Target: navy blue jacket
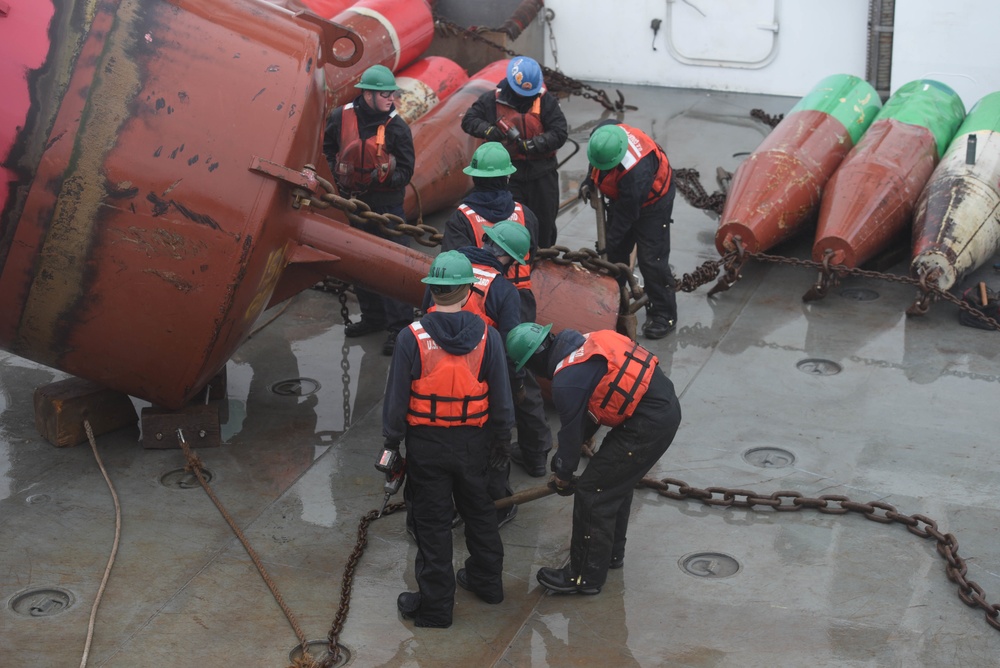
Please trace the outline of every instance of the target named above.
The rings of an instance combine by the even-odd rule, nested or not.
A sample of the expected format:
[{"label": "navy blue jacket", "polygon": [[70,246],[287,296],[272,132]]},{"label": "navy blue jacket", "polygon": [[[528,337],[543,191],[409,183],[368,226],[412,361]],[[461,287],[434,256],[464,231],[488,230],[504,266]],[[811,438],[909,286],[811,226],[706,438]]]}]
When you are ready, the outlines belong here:
[{"label": "navy blue jacket", "polygon": [[[399,332],[389,370],[383,404],[383,438],[402,443],[411,427],[405,422],[409,403],[411,382],[421,376],[421,364],[416,338],[408,326]],[[495,329],[489,328],[480,379],[489,385],[489,420],[485,427],[491,436],[508,437],[514,423],[512,395],[508,378],[506,353],[503,342]],[[424,329],[441,348],[451,354],[465,354],[472,350],[482,338],[485,325],[484,321],[473,313],[462,311],[455,313],[434,312],[426,314],[420,321]],[[411,428],[419,431],[424,440],[439,440],[451,442],[471,442],[481,437],[480,428],[471,426],[443,427],[420,426]]]}]

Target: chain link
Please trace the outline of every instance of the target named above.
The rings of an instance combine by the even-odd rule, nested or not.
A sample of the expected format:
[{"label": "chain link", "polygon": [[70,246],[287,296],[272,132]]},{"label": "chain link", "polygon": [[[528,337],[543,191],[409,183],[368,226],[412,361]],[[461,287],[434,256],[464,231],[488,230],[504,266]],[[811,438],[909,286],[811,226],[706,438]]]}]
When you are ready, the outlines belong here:
[{"label": "chain link", "polygon": [[[326,658],[317,664],[317,668],[331,668],[336,665],[340,658],[340,649],[339,638],[349,613],[350,603],[356,569],[368,543],[367,534],[371,522],[379,518],[378,510],[371,510],[360,519],[357,533],[358,537],[357,543],[348,558],[345,567],[341,588],[340,603],[331,628],[328,634],[328,653]],[[383,517],[405,508],[405,502],[397,502],[387,506],[382,514]]]},{"label": "chain link", "polygon": [[555,15],[554,11],[546,7],[544,14],[544,20],[548,29],[549,47],[553,59],[554,69],[558,71],[559,70],[558,57],[558,51],[556,42],[555,31],[553,30],[552,21],[554,19]]},{"label": "chain link", "polygon": [[[830,264],[831,255],[827,253],[822,262],[745,251],[736,236],[737,249],[729,252],[719,260],[707,261],[690,274],[685,274],[678,282],[678,291],[691,292],[714,279],[723,267],[727,270],[717,285],[710,290],[709,296],[730,288],[740,277],[740,271],[748,258],[766,262],[818,270],[819,278],[802,299],[808,301],[822,297],[845,276],[852,276],[911,285],[917,288],[918,292],[914,302],[906,311],[908,315],[922,315],[927,313],[931,304],[936,300],[947,301],[996,330],[1000,330],[1000,323],[964,300],[937,286],[937,273],[931,272],[916,278],[847,266]],[[709,196],[701,184],[697,169],[674,169],[674,175],[678,190],[692,206],[713,211],[721,215],[727,197],[719,191]]]},{"label": "chain link", "polygon": [[[355,198],[347,199],[337,194],[333,185],[320,177],[316,177],[326,192],[321,197],[300,195],[312,208],[321,209],[333,206],[344,212],[352,222],[375,222],[390,235],[397,236],[408,233],[420,244],[426,247],[439,247],[444,236],[435,227],[426,224],[410,225],[396,215],[373,213],[365,203]],[[576,262],[588,270],[610,276],[626,284],[622,295],[624,308],[632,313],[645,304],[644,291],[626,264],[612,263],[600,257],[596,251],[584,248],[574,252],[563,246],[554,246],[550,248],[539,248],[536,253],[537,260],[549,259],[558,264],[567,265]],[[328,277],[317,289],[340,294],[341,311],[345,324],[350,324],[344,291],[347,285]],[[631,304],[627,303],[629,298],[635,301]],[[395,224],[395,229],[390,228],[389,224]]]},{"label": "chain link", "polygon": [[958,586],[957,595],[967,606],[983,609],[987,623],[1000,632],[1000,606],[987,602],[983,588],[967,576],[967,563],[959,554],[958,540],[953,534],[940,532],[936,521],[922,514],[908,515],[901,513],[892,505],[881,501],[859,503],[839,495],[824,495],[814,498],[805,497],[797,491],[778,491],[766,496],[750,490],[713,487],[702,489],[690,486],[684,481],[672,478],[657,480],[647,477],[638,484],[655,490],[662,496],[675,500],[694,499],[706,505],[756,510],[761,506],[780,512],[792,512],[810,508],[821,513],[842,515],[851,512],[857,513],[874,522],[885,524],[897,523],[903,525],[911,533],[922,538],[934,538],[937,552],[947,563],[945,568],[947,577]]},{"label": "chain link", "polygon": [[691,206],[700,209],[712,211],[721,216],[726,198],[724,193],[717,191],[710,195],[706,191],[700,181],[700,174],[696,169],[690,168],[673,169],[673,178],[677,189]]},{"label": "chain link", "polygon": [[[602,105],[606,110],[618,112],[637,109],[637,107],[625,104],[624,96],[621,91],[616,89],[619,99],[613,103],[604,90],[595,88],[539,63],[544,73],[546,87],[553,92],[580,96],[594,101]],[[521,55],[496,43],[480,34],[482,32],[495,30],[489,28],[477,27],[466,28],[440,17],[435,17],[435,29],[438,35],[454,36],[472,40],[490,47],[503,53],[511,58]],[[550,41],[554,42],[550,19],[547,11],[546,20],[549,24]]]},{"label": "chain link", "polygon": [[773,129],[783,120],[785,114],[771,115],[761,109],[756,108],[751,110],[750,115],[754,118],[760,120]]}]

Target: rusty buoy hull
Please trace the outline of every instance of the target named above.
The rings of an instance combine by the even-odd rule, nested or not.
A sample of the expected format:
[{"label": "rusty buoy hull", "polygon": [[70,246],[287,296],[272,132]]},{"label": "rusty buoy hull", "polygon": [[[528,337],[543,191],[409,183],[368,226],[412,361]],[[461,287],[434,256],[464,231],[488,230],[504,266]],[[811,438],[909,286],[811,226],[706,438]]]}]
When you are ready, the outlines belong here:
[{"label": "rusty buoy hull", "polygon": [[981,266],[1000,251],[1000,91],[982,98],[969,113],[931,176],[919,198],[914,216],[912,273],[915,277],[934,276],[936,285],[943,290],[949,290],[965,275]]},{"label": "rusty buoy hull", "polygon": [[465,133],[461,128],[461,119],[473,102],[483,93],[495,89],[497,84],[506,74],[507,60],[499,60],[471,76],[468,82],[425,116],[420,118],[412,127],[416,158],[414,174],[404,202],[404,209],[408,220],[415,220],[422,216],[454,205],[472,186],[472,179],[461,171],[468,165],[475,150],[483,141]]},{"label": "rusty buoy hull", "polygon": [[763,252],[796,234],[818,211],[823,189],[840,163],[871,123],[881,104],[876,92],[867,82],[851,75],[834,75],[823,80],[799,102],[740,166],[734,174],[715,240],[717,250],[723,255],[736,248],[736,238],[749,252]]},{"label": "rusty buoy hull", "polygon": [[[52,90],[41,89],[50,79],[34,78],[36,100],[13,150],[22,170],[19,195],[4,208],[0,270],[0,347],[33,360],[171,408],[184,404],[217,372],[245,337],[269,299],[287,261],[290,235],[287,186],[249,169],[256,158],[299,168],[320,156],[324,108],[319,29],[276,7],[243,0],[193,0],[176,2],[100,3],[88,25],[77,25],[80,47],[73,53],[74,39],[52,44],[46,52],[51,65],[66,63]],[[227,100],[241,100],[239,119],[235,119]],[[76,25],[57,11],[53,24]],[[45,95],[59,88],[60,76],[65,84],[63,97]]]},{"label": "rusty buoy hull", "polygon": [[940,83],[926,79],[906,83],[888,100],[874,121],[837,169],[823,193],[812,256],[814,261],[821,262],[827,257],[830,264],[857,267],[887,248],[892,242],[908,235],[916,201],[934,168],[965,115],[964,105],[954,91]]},{"label": "rusty buoy hull", "polygon": [[[115,1],[99,2],[85,21],[58,8],[43,29],[35,32],[36,58],[3,84],[25,82],[30,93],[18,119],[0,118],[9,196],[0,215],[0,349],[168,408],[180,408],[193,399],[242,344],[267,305],[291,295],[317,269],[417,304],[431,258],[351,228],[339,209],[293,208],[293,192],[321,192],[308,164],[320,165],[326,106],[326,40],[338,37],[362,46],[356,35],[317,18],[254,0]],[[539,286],[552,271],[552,283],[539,298],[539,315],[582,330],[615,326],[618,286],[610,279],[549,263],[540,269]],[[595,311],[564,309],[572,292],[604,307]],[[12,62],[17,40],[0,41],[0,57]],[[239,116],[232,114],[232,100],[241,103]]]}]

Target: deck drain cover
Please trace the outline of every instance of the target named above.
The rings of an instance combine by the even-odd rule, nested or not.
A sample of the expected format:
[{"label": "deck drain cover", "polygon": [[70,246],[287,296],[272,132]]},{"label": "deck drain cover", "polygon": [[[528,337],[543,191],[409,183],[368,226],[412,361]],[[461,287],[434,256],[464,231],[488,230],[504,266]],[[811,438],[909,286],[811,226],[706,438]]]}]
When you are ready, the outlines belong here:
[{"label": "deck drain cover", "polygon": [[740,563],[734,558],[723,553],[701,552],[687,555],[681,558],[678,563],[684,571],[697,577],[706,578],[725,578],[737,574],[740,569]]},{"label": "deck drain cover", "polygon": [[321,386],[319,382],[313,379],[307,378],[295,378],[277,382],[270,387],[271,391],[276,394],[286,396],[308,396],[317,392]]},{"label": "deck drain cover", "polygon": [[70,608],[75,602],[74,596],[69,591],[58,588],[41,588],[27,591],[14,596],[10,601],[9,606],[17,614],[30,617],[48,617],[56,615]]},{"label": "deck drain cover", "polygon": [[[169,471],[160,477],[160,484],[171,489],[187,489],[200,488],[200,484],[195,473],[182,468]],[[210,483],[214,479],[214,475],[209,469],[202,469],[202,474],[206,481]]]},{"label": "deck drain cover", "polygon": [[840,296],[849,299],[862,302],[877,300],[880,296],[878,292],[874,290],[866,288],[850,287],[842,290]]},{"label": "deck drain cover", "polygon": [[761,468],[780,468],[792,465],[795,461],[795,456],[790,452],[781,448],[771,447],[752,448],[743,454],[744,461]]},{"label": "deck drain cover", "polygon": [[821,376],[828,376],[835,375],[841,372],[842,368],[839,364],[830,360],[815,358],[802,360],[796,364],[797,369],[807,374]]},{"label": "deck drain cover", "polygon": [[[329,657],[329,640],[317,640],[307,641],[305,649],[315,661],[321,663]],[[337,662],[330,664],[330,668],[339,668],[348,664],[351,658],[351,653],[347,648],[338,643],[339,653],[339,658]],[[292,649],[289,655],[289,659],[293,664],[303,658],[303,653],[301,644]]]}]

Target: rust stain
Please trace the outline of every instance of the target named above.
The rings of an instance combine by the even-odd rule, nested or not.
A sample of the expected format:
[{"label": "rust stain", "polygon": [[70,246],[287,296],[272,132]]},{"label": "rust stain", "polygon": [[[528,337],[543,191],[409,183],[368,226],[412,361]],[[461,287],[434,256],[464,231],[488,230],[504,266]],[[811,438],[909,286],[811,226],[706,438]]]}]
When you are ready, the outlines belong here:
[{"label": "rust stain", "polygon": [[207,252],[209,246],[203,241],[194,241],[179,233],[162,228],[151,230],[131,225],[127,230],[118,231],[118,238],[112,243],[120,243],[133,245],[148,258],[167,255],[176,260],[183,260],[201,255]]},{"label": "rust stain", "polygon": [[163,280],[176,288],[179,292],[187,293],[191,292],[194,288],[192,284],[182,279],[176,273],[155,269],[144,269],[143,273],[153,275]]},{"label": "rust stain", "polygon": [[[62,320],[84,296],[87,262],[86,253],[93,245],[99,210],[107,192],[102,167],[107,153],[115,146],[121,127],[130,116],[129,103],[140,91],[140,73],[136,64],[127,54],[128,38],[138,17],[136,0],[123,0],[116,13],[113,30],[107,35],[102,58],[105,64],[114,63],[114,76],[106,77],[100,64],[96,69],[74,150],[74,154],[57,200],[51,225],[36,267],[36,275],[29,292],[18,330],[18,347],[24,346],[57,355],[56,342],[66,323]],[[95,11],[96,3],[92,3],[87,9]]]}]

